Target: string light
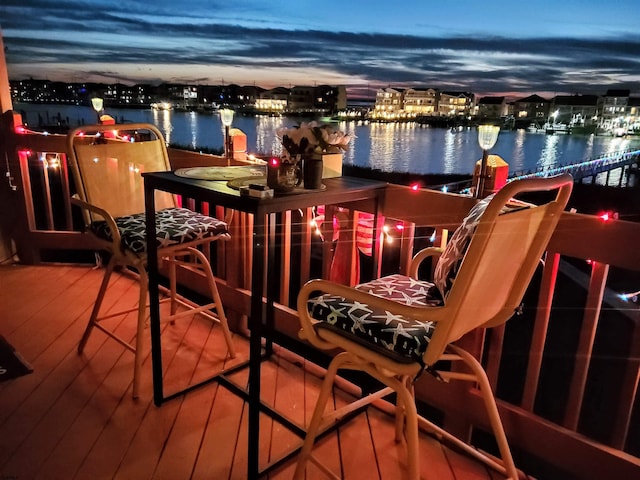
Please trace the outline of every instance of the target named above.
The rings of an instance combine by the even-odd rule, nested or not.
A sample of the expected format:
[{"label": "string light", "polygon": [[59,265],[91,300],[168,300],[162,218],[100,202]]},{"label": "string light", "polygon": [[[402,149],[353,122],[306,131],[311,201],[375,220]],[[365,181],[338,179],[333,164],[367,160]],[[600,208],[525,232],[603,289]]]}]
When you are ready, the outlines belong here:
[{"label": "string light", "polygon": [[640,290],[631,293],[621,294],[618,295],[622,300],[627,301],[631,300],[634,303],[638,301],[638,297],[640,294]]},{"label": "string light", "polygon": [[[309,225],[313,231],[315,235],[319,237],[324,242],[324,239],[320,225],[323,220],[325,216],[317,214],[316,207],[312,207],[312,217],[309,222]],[[270,160],[275,161],[279,163],[279,159],[275,158],[275,157]]]}]

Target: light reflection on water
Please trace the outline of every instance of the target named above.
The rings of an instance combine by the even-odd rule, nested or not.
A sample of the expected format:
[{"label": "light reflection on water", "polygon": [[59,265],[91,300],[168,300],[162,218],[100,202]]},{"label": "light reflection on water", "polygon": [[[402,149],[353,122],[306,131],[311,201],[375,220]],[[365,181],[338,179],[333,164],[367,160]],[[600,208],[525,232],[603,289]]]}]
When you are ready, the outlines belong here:
[{"label": "light reflection on water", "polygon": [[[344,157],[345,163],[389,172],[436,173],[453,173],[470,174],[482,154],[475,129],[464,129],[453,132],[448,129],[432,128],[412,123],[367,123],[350,121],[336,123],[338,128],[356,135]],[[511,172],[525,172],[558,165],[584,161],[606,153],[640,148],[640,138],[617,138],[601,136],[547,135],[518,130],[501,132],[492,153],[500,156],[509,164]],[[222,149],[224,144],[224,128],[217,113],[203,113],[125,109],[106,109],[119,122],[146,122],[155,124],[164,133],[166,142],[193,147],[205,147]],[[279,127],[295,125],[310,119],[264,116],[256,117],[236,115],[232,127],[240,129],[246,134],[249,153],[280,154],[281,148],[275,132]],[[73,126],[94,123],[96,113],[89,107],[54,105],[15,104],[14,110],[26,115],[26,121],[35,127],[40,119],[52,122],[58,115]]]}]

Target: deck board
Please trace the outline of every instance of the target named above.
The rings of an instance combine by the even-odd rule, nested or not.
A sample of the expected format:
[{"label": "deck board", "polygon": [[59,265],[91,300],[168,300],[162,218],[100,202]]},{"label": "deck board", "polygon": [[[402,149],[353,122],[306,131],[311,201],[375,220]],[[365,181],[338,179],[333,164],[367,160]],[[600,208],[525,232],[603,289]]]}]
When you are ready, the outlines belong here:
[{"label": "deck board", "polygon": [[[44,479],[176,479],[246,479],[247,457],[247,405],[228,389],[214,382],[156,407],[152,400],[150,346],[145,342],[141,397],[135,401],[131,397],[133,355],[98,331],[91,336],[82,356],[76,351],[101,279],[102,270],[83,266],[54,265],[36,266],[0,266],[0,332],[34,366],[34,373],[0,383],[0,477]],[[375,478],[386,480],[407,478],[404,446],[394,441],[393,417],[372,407],[366,412],[318,442],[313,455],[346,479]],[[163,360],[166,393],[201,380],[248,357],[248,341],[234,334],[237,359],[228,358],[220,327],[199,316],[181,318],[174,325],[163,324]],[[322,369],[276,346],[276,355],[262,366],[262,399],[301,425],[307,425],[320,388]],[[470,458],[452,451],[431,436],[421,433],[421,479],[493,479],[504,478]],[[299,438],[264,414],[261,418],[261,467],[301,442]],[[136,305],[138,284],[128,275],[116,274],[104,308],[113,309]],[[119,333],[129,340],[135,337],[135,311],[112,322]],[[291,460],[271,472],[267,478],[277,480],[290,478],[296,465]],[[335,388],[329,404],[339,406],[353,398],[349,392]],[[307,479],[324,478],[314,466],[307,467]],[[234,381],[246,385],[247,369],[233,375]]]}]

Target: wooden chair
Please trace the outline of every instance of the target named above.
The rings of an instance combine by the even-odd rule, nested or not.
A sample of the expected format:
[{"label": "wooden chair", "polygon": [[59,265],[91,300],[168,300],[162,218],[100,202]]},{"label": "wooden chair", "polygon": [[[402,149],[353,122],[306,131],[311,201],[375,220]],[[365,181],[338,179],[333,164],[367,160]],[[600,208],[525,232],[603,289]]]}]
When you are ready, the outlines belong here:
[{"label": "wooden chair", "polygon": [[[147,302],[148,278],[146,267],[146,241],[144,191],[141,173],[171,170],[163,137],[155,126],[147,124],[128,124],[123,125],[96,125],[76,128],[67,135],[67,149],[69,161],[77,192],[72,199],[72,203],[82,208],[86,230],[96,237],[110,257],[88,324],[78,346],[78,353],[82,352],[93,329],[99,329],[135,353],[132,395],[138,397]],[[228,221],[223,221],[182,208],[178,208],[176,196],[163,192],[156,192],[158,258],[168,262],[170,313],[167,319],[173,321],[182,316],[200,313],[220,323],[229,353],[234,358],[235,352],[222,304],[207,255],[197,247],[228,237]],[[140,286],[138,305],[134,308],[103,316],[99,316],[112,272],[118,266],[131,267],[137,272]],[[177,294],[176,269],[177,265],[201,272],[208,280],[212,302],[205,305],[198,305]],[[137,332],[134,345],[121,338],[101,323],[105,319],[128,313],[137,310]],[[178,303],[187,306],[187,310],[177,311]]]},{"label": "wooden chair", "polygon": [[[310,460],[330,476],[336,477],[312,457],[312,450],[316,435],[329,424],[344,414],[392,392],[396,392],[396,441],[406,439],[408,478],[419,479],[418,436],[419,425],[458,446],[514,480],[518,476],[487,375],[477,359],[454,343],[472,329],[498,326],[511,318],[520,305],[522,298],[569,198],[573,183],[570,174],[560,176],[513,181],[491,196],[475,205],[465,220],[452,236],[445,249],[428,248],[417,253],[412,260],[409,276],[394,274],[359,285],[353,288],[325,280],[311,280],[300,290],[297,305],[301,326],[300,336],[319,349],[340,349],[329,365],[298,461],[294,478],[299,479],[304,476],[306,462]],[[502,462],[486,455],[417,414],[413,386],[416,379],[425,369],[442,381],[459,380],[475,382],[483,397],[489,421],[499,448]],[[325,413],[325,407],[338,369],[364,371],[384,384],[385,388],[337,411]],[[522,192],[547,191],[552,200],[538,206],[518,201],[513,198]],[[418,279],[419,263],[431,256],[439,256],[431,283]],[[467,368],[442,368],[442,359],[449,367],[460,361]]]}]

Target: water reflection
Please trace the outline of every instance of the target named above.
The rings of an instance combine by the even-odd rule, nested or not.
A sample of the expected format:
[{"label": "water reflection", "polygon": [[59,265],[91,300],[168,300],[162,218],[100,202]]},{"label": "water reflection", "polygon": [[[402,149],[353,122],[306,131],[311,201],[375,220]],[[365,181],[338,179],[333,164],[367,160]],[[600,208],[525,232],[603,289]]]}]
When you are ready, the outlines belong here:
[{"label": "water reflection", "polygon": [[514,171],[519,171],[524,169],[525,163],[524,147],[525,143],[526,135],[526,131],[523,129],[521,129],[516,131],[514,138],[513,146],[511,155],[510,160],[510,168]]},{"label": "water reflection", "polygon": [[554,166],[557,160],[558,156],[558,151],[559,135],[546,135],[545,138],[544,146],[540,154],[539,160],[537,164],[538,168],[545,169]]},{"label": "water reflection", "polygon": [[189,118],[188,118],[190,133],[191,131],[191,137],[190,148],[195,149],[198,145],[198,124],[197,119],[198,115],[194,112],[190,112]]},{"label": "water reflection", "polygon": [[167,143],[172,143],[172,136],[171,136],[173,129],[171,118],[171,110],[151,110],[152,117],[152,121],[164,135]]},{"label": "water reflection", "polygon": [[[356,135],[344,156],[345,163],[378,169],[386,172],[439,173],[455,173],[470,174],[481,155],[475,128],[452,132],[447,129],[428,127],[412,123],[378,123],[343,121],[336,126],[342,130]],[[605,136],[549,135],[518,131],[501,131],[492,153],[500,156],[508,163],[510,172],[526,171],[584,161],[605,154],[640,148],[640,137],[618,138]],[[223,148],[224,142],[224,130],[218,114],[110,108],[107,113],[122,122],[146,122],[155,124],[162,132],[167,142],[193,147]],[[275,132],[279,127],[296,125],[309,118],[272,117],[264,116],[255,117],[236,115],[232,125],[246,134],[249,153],[279,154],[281,146]],[[26,121],[36,127],[40,118],[68,118],[73,125],[94,123],[96,113],[89,107],[53,105],[15,104],[15,110],[25,115]]]},{"label": "water reflection", "polygon": [[256,117],[255,138],[255,152],[257,153],[269,155],[274,154],[279,155],[282,149],[281,145],[277,137],[276,132],[279,128],[292,125],[283,122],[283,118],[279,117],[261,116]]}]

